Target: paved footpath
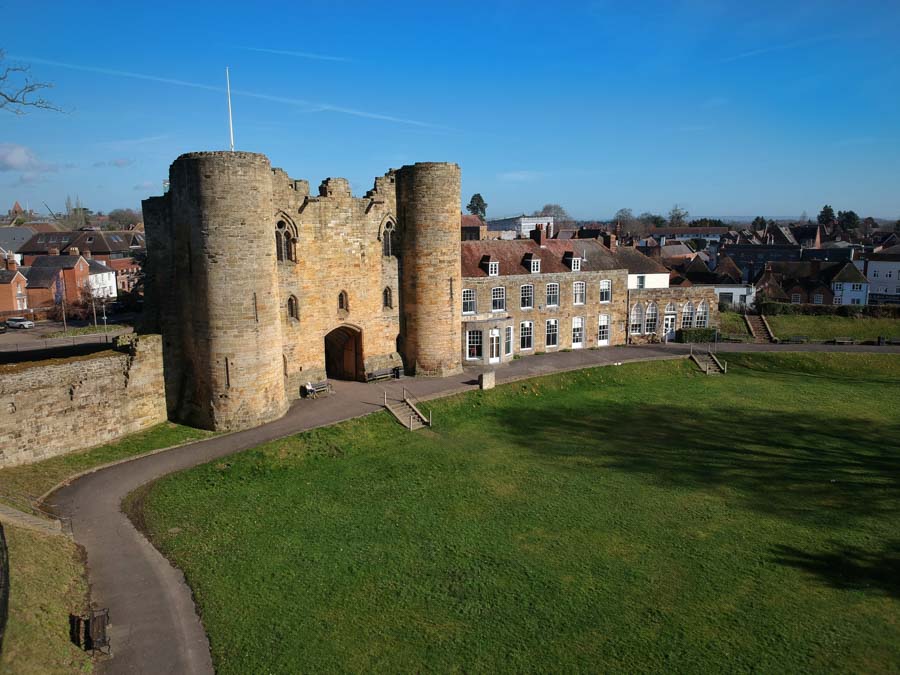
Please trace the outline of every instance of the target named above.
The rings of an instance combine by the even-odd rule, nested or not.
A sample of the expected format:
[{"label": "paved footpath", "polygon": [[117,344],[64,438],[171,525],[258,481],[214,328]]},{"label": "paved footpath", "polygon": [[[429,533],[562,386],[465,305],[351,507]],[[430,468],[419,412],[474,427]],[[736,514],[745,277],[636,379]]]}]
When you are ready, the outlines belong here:
[{"label": "paved footpath", "polygon": [[[98,663],[101,673],[213,673],[208,641],[181,571],[171,565],[135,528],[119,507],[124,497],[142,485],[169,474],[308,429],[380,411],[386,392],[389,399],[400,400],[404,386],[421,400],[477,387],[477,370],[456,376],[437,379],[406,379],[375,384],[334,381],[335,394],[329,397],[295,402],[285,416],[263,426],[190,444],[168,451],[145,456],[83,476],[52,494],[46,501],[54,511],[71,519],[74,539],[85,548],[92,599],[96,606],[110,608],[112,657]],[[681,358],[688,352],[687,345],[667,345],[586,350],[549,354],[517,360],[496,370],[498,383],[592,366],[643,360]],[[900,353],[899,347],[883,347],[811,345],[791,346],[724,344],[718,346],[719,352],[748,351],[823,351]]]}]

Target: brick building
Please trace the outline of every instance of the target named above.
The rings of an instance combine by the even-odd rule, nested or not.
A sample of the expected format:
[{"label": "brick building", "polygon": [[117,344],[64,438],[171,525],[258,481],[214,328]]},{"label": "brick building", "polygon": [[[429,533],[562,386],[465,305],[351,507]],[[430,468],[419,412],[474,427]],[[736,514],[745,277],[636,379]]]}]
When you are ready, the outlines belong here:
[{"label": "brick building", "polygon": [[10,252],[6,259],[2,261],[0,269],[0,313],[25,310],[29,307],[26,289],[27,279],[19,269],[14,256]]}]

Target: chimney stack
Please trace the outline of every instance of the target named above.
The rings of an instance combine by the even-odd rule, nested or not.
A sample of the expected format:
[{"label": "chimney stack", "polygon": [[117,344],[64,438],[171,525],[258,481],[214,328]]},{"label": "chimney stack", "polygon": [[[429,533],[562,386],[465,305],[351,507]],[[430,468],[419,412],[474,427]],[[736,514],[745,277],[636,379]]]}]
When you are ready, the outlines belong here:
[{"label": "chimney stack", "polygon": [[60,255],[60,250],[57,248],[49,248],[47,254],[49,255],[56,256]]},{"label": "chimney stack", "polygon": [[87,260],[91,260],[92,258],[92,254],[90,250],[85,250],[82,255]]},{"label": "chimney stack", "polygon": [[541,247],[545,247],[546,234],[543,227],[543,224],[537,224],[535,228],[531,232],[531,238]]},{"label": "chimney stack", "polygon": [[78,247],[71,247],[69,250],[69,255],[75,256],[79,256],[80,254]]},{"label": "chimney stack", "polygon": [[18,267],[14,253],[9,252],[7,257],[5,261],[5,266],[8,271],[16,271]]}]

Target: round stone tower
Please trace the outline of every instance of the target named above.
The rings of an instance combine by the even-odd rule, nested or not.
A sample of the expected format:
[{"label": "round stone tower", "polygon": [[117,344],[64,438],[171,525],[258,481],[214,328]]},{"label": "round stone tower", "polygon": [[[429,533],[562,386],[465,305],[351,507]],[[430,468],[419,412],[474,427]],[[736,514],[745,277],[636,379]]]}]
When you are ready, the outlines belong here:
[{"label": "round stone tower", "polygon": [[452,163],[417,163],[400,169],[396,173],[397,216],[402,238],[401,253],[401,289],[402,353],[407,369],[418,375],[445,376],[461,371],[460,167]]},{"label": "round stone tower", "polygon": [[201,152],[182,155],[170,167],[171,216],[173,223],[178,314],[181,338],[182,393],[178,416],[198,426],[219,430],[231,430],[259,424],[280,417],[287,408],[282,369],[281,327],[276,262],[272,176],[269,160],[262,154],[239,152]]}]

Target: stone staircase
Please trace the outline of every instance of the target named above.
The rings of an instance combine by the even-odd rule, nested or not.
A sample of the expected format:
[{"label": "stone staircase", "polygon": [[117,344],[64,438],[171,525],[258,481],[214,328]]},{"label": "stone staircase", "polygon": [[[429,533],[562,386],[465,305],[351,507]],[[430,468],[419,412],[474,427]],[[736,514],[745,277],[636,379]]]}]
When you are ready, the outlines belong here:
[{"label": "stone staircase", "polygon": [[744,317],[751,334],[755,343],[767,343],[774,342],[774,337],[768,327],[763,316],[754,314],[745,314]]},{"label": "stone staircase", "polygon": [[697,364],[701,371],[709,375],[720,375],[727,373],[727,363],[720,362],[718,358],[710,352],[703,352],[695,351],[691,353],[691,359]]},{"label": "stone staircase", "polygon": [[403,399],[399,401],[389,401],[385,392],[384,406],[403,426],[412,431],[431,426],[431,419],[430,414],[426,417],[415,403],[412,395],[404,388],[403,393]]}]

